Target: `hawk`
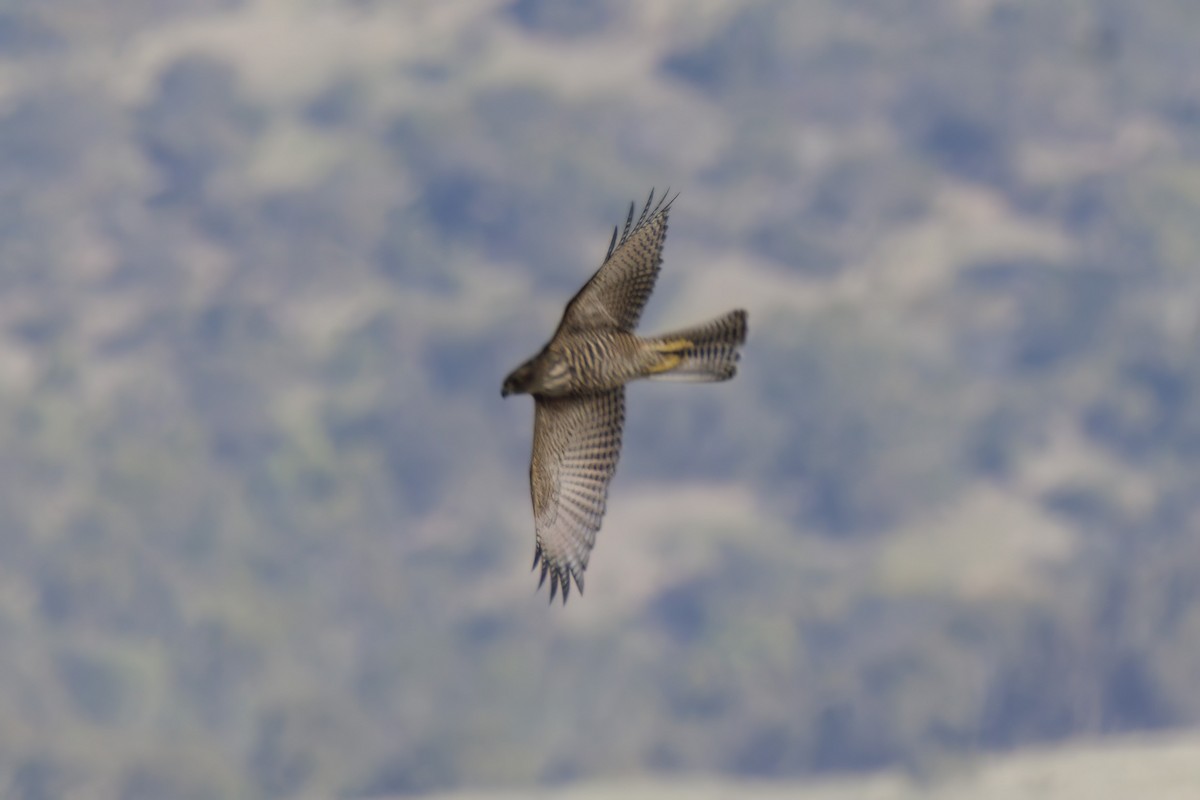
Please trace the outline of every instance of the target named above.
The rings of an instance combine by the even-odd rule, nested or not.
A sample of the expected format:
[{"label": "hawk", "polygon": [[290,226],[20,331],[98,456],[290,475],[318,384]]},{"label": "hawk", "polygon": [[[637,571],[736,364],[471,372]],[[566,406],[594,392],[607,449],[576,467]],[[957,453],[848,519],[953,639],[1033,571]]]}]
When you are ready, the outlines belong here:
[{"label": "hawk", "polygon": [[550,602],[560,587],[564,605],[573,579],[582,594],[586,566],[606,509],[607,490],[619,458],[624,418],[624,384],[641,377],[702,382],[725,381],[735,376],[738,350],[746,338],[746,311],[739,309],[704,324],[653,337],[639,337],[634,331],[660,271],[669,209],[675,197],[653,204],[653,189],[635,225],[632,202],[623,229],[615,226],[606,256],[598,270],[568,303],[555,333],[541,351],[507,376],[500,394],[529,394],[534,397],[535,409],[530,479],[536,538],[533,567],[542,566],[539,589],[550,575]]}]

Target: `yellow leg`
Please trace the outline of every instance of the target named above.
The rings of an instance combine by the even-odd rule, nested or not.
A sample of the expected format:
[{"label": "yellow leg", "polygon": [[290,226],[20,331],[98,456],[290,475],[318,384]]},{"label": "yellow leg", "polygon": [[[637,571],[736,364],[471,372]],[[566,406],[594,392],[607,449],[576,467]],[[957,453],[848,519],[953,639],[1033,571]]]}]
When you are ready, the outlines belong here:
[{"label": "yellow leg", "polygon": [[649,374],[656,374],[669,371],[677,366],[682,360],[682,356],[675,354],[665,354],[659,362],[648,369]]},{"label": "yellow leg", "polygon": [[676,339],[655,344],[654,349],[661,353],[675,353],[693,348],[695,343],[687,339]]},{"label": "yellow leg", "polygon": [[684,357],[680,353],[694,347],[694,343],[687,339],[677,339],[654,344],[654,350],[661,355],[661,360],[649,369],[649,374],[657,374],[669,371],[677,367]]}]

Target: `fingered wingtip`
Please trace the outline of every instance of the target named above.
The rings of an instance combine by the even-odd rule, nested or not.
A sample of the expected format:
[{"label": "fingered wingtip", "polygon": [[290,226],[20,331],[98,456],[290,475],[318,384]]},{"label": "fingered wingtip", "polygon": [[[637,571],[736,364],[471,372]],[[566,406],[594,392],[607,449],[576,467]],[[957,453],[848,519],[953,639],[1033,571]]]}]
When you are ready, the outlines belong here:
[{"label": "fingered wingtip", "polygon": [[562,604],[565,605],[569,591],[569,581],[557,568],[552,571],[551,577],[550,588],[549,604],[553,604],[559,589],[560,583],[562,587]]},{"label": "fingered wingtip", "polygon": [[673,193],[669,185],[659,196],[659,200],[656,206],[652,203],[657,192],[656,188],[651,189],[645,205],[648,214],[652,214],[670,207],[680,194],[679,190]]},{"label": "fingered wingtip", "polygon": [[535,551],[533,567],[535,570],[540,562],[542,567],[536,591],[540,591],[548,576],[550,586],[548,603],[552,604],[561,594],[561,601],[564,606],[571,592],[573,581],[579,596],[583,594],[584,581],[581,570],[551,564],[538,547]]}]

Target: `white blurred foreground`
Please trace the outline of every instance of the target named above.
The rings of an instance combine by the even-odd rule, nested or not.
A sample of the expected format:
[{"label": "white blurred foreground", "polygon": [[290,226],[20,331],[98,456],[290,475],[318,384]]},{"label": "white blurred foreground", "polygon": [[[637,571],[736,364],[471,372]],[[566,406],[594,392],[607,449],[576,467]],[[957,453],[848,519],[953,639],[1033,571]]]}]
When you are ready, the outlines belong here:
[{"label": "white blurred foreground", "polygon": [[1200,792],[1200,734],[1112,739],[1102,742],[1026,751],[1005,756],[945,763],[923,782],[896,770],[868,777],[786,783],[747,781],[651,781],[584,784],[543,792],[467,792],[429,796],[429,800],[615,800],[863,800],[949,800],[954,797],[981,800],[1126,800],[1133,798],[1153,798],[1157,800],[1190,800]]}]

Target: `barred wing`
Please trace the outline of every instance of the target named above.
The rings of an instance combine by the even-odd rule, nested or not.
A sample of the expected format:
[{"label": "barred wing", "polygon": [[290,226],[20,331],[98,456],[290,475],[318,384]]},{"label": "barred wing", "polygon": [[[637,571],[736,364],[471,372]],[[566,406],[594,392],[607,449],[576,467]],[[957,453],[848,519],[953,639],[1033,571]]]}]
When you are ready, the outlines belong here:
[{"label": "barred wing", "polygon": [[614,229],[608,252],[600,268],[568,304],[556,334],[612,327],[632,331],[636,326],[646,302],[654,288],[662,261],[662,251],[667,229],[667,217],[673,198],[664,198],[652,207],[654,193],[652,189],[635,226],[634,221],[635,205],[631,203],[624,228],[618,241],[618,228]]},{"label": "barred wing", "polygon": [[552,602],[560,585],[565,604],[572,576],[579,590],[583,591],[583,574],[605,511],[608,485],[615,471],[620,451],[624,414],[624,388],[599,394],[559,398],[537,397],[530,476],[536,535],[534,566],[542,565],[539,589],[549,573],[551,582],[550,597]]}]

